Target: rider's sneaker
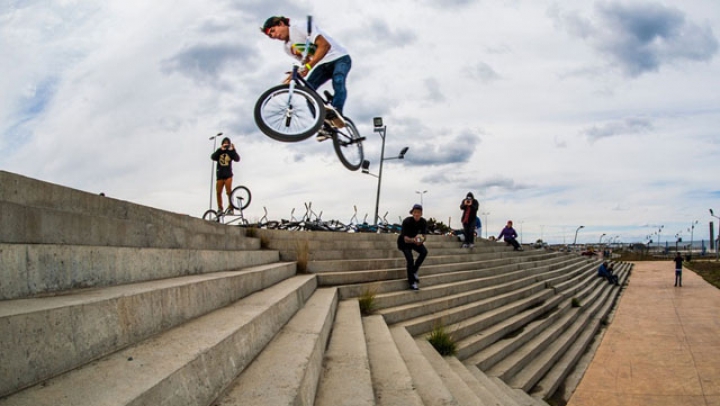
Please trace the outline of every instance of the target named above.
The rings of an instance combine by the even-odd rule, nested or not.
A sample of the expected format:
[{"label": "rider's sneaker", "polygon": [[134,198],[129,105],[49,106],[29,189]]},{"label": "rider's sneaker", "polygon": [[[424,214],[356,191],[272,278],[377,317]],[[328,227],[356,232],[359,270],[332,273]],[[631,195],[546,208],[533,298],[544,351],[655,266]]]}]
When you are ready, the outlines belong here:
[{"label": "rider's sneaker", "polygon": [[327,110],[326,111],[326,117],[325,115],[326,120],[330,121],[336,128],[341,128],[345,127],[346,123],[343,117],[339,114],[333,109],[329,109]]},{"label": "rider's sneaker", "polygon": [[234,212],[233,208],[228,208],[226,212],[227,215],[233,215],[234,213]]},{"label": "rider's sneaker", "polygon": [[321,142],[326,140],[332,138],[332,131],[324,127],[319,130],[319,131],[316,138],[318,142]]}]

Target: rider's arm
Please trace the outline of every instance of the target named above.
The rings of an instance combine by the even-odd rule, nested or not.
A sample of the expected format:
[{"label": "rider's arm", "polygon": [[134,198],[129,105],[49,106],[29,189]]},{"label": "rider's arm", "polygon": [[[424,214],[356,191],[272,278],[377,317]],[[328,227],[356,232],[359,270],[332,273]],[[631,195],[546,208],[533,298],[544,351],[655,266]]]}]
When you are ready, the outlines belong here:
[{"label": "rider's arm", "polygon": [[306,64],[310,65],[311,68],[317,65],[325,56],[329,51],[331,47],[330,43],[321,35],[318,35],[315,40],[316,49],[313,55],[308,57]]}]

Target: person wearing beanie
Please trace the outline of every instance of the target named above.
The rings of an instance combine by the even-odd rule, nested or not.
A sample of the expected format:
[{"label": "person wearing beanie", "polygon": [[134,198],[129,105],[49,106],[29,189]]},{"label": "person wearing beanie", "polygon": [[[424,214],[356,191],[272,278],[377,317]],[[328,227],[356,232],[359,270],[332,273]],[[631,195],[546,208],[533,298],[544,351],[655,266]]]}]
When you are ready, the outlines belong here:
[{"label": "person wearing beanie", "polygon": [[[402,229],[397,241],[398,249],[402,251],[406,259],[407,277],[410,290],[418,290],[419,279],[418,274],[419,269],[428,253],[424,243],[427,232],[427,222],[422,216],[423,210],[421,204],[415,204],[410,211],[411,216],[405,218],[402,224]],[[419,254],[416,260],[413,257],[413,250]]]},{"label": "person wearing beanie", "polygon": [[461,203],[460,208],[463,212],[461,220],[463,227],[465,239],[462,248],[470,248],[474,247],[474,241],[477,213],[479,206],[479,202],[474,197],[473,192],[468,192],[465,199]]},{"label": "person wearing beanie", "polygon": [[222,194],[224,188],[228,197],[229,206],[228,209],[228,214],[232,214],[232,205],[230,201],[230,196],[232,188],[232,180],[233,176],[232,165],[232,161],[239,162],[240,157],[230,139],[226,137],[222,140],[220,147],[211,155],[211,159],[217,162],[216,169],[216,196],[218,208],[218,213],[224,212]]}]

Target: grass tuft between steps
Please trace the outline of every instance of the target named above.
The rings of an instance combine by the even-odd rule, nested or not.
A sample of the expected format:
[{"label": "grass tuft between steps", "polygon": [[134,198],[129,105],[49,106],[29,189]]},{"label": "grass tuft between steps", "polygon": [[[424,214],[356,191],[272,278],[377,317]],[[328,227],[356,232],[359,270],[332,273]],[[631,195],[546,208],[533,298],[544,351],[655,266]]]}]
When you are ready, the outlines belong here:
[{"label": "grass tuft between steps", "polygon": [[436,325],[430,333],[427,339],[436,350],[439,353],[444,356],[451,356],[456,355],[457,351],[457,346],[452,334],[448,333],[442,325]]}]

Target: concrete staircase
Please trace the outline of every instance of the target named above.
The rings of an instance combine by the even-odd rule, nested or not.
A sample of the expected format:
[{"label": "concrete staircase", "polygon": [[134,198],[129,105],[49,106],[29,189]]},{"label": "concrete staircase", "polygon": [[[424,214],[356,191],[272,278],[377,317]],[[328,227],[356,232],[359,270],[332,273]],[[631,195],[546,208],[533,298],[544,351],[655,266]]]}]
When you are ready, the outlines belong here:
[{"label": "concrete staircase", "polygon": [[[426,241],[430,254],[421,270],[421,291],[407,291],[403,258],[392,235],[295,232],[255,230],[226,226],[63,187],[0,171],[0,405],[539,405],[557,389],[601,328],[620,291],[596,278],[597,261],[542,251],[514,252],[502,244],[481,243],[469,251],[446,237],[432,236]],[[441,357],[425,338],[435,326],[442,326],[457,340],[457,357]],[[358,298],[374,297],[375,314],[362,317]],[[618,264],[622,281],[628,279],[630,265]]]}]

